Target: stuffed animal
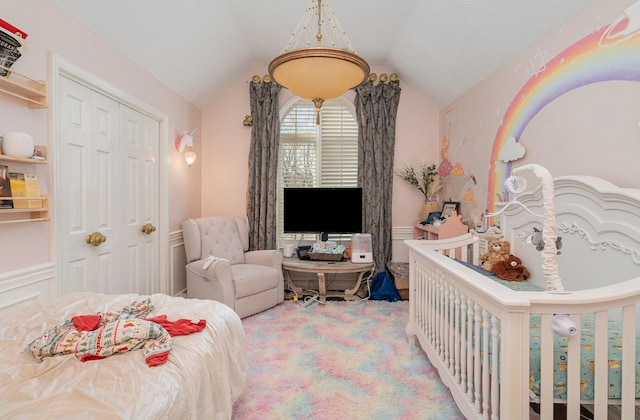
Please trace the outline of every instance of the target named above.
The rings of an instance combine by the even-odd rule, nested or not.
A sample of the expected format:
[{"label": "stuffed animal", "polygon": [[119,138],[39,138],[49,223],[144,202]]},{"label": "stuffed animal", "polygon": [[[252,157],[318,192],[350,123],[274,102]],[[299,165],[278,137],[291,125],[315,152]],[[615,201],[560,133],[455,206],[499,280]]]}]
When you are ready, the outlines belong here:
[{"label": "stuffed animal", "polygon": [[[542,231],[534,227],[533,230],[534,231],[531,237],[531,241],[536,247],[536,251],[542,251],[544,248],[544,242],[542,238]],[[556,243],[557,255],[561,254],[560,250],[562,247],[562,237],[558,236],[556,239]]]},{"label": "stuffed animal", "polygon": [[479,237],[480,239],[484,239],[488,241],[495,241],[500,240],[503,236],[500,227],[496,226],[492,226],[483,231],[479,227],[477,230],[473,229],[470,229],[470,233],[471,233],[475,236]]},{"label": "stuffed animal", "polygon": [[493,272],[493,268],[494,264],[500,261],[506,260],[510,253],[510,242],[503,240],[499,240],[497,241],[489,241],[488,246],[489,252],[480,255],[479,259],[483,262],[482,267],[485,271]]},{"label": "stuffed animal", "polygon": [[526,267],[522,264],[521,259],[509,253],[508,259],[495,263],[493,267],[494,271],[493,271],[496,276],[504,280],[513,281],[518,281],[518,282],[526,280],[530,275]]}]

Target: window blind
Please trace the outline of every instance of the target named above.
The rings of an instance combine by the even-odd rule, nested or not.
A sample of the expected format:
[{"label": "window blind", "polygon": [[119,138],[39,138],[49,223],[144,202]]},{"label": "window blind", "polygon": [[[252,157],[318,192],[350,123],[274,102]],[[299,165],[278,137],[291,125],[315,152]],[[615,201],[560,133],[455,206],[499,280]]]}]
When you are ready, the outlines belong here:
[{"label": "window blind", "polygon": [[285,111],[281,120],[279,149],[277,214],[278,237],[283,239],[314,240],[316,235],[303,235],[283,234],[283,187],[357,187],[358,144],[358,128],[353,106],[343,99],[339,98],[323,104],[320,115],[320,124],[316,125],[316,111],[312,102],[300,99],[294,103]]}]

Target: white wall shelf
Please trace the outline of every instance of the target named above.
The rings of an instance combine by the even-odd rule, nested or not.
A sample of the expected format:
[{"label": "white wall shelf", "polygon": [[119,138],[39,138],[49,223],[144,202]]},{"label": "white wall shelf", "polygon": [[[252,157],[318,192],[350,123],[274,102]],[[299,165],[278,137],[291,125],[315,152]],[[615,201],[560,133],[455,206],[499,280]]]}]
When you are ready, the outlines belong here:
[{"label": "white wall shelf", "polygon": [[0,67],[10,72],[9,77],[0,77],[0,92],[12,96],[26,100],[29,108],[40,109],[48,106],[47,83],[44,81],[39,81],[17,72],[10,70],[3,66]]},{"label": "white wall shelf", "polygon": [[2,154],[0,154],[0,162],[12,162],[16,163],[39,164],[48,164],[48,151],[46,146],[36,145],[35,148],[35,154],[41,158],[30,158],[14,157]]},{"label": "white wall shelf", "polygon": [[[42,206],[37,208],[22,208],[0,209],[0,224],[24,222],[45,221],[49,221],[49,202],[47,194],[39,197],[22,197],[18,198],[10,197],[0,197],[1,200],[30,200],[38,199],[42,200]],[[44,164],[48,163],[48,151],[47,146],[35,145],[35,155],[39,156],[43,159],[25,158],[13,157],[5,155],[0,155],[0,162],[9,163],[40,164]]]},{"label": "white wall shelf", "polygon": [[[0,217],[1,215],[0,224],[16,223],[21,222],[49,221],[49,209],[48,196],[44,195],[40,197],[30,197],[20,198],[20,200],[37,199],[42,200],[42,207],[36,208],[24,208],[0,209]],[[2,197],[2,200],[16,200],[12,197]],[[17,215],[22,216],[18,218],[14,218],[4,217],[6,216]]]}]

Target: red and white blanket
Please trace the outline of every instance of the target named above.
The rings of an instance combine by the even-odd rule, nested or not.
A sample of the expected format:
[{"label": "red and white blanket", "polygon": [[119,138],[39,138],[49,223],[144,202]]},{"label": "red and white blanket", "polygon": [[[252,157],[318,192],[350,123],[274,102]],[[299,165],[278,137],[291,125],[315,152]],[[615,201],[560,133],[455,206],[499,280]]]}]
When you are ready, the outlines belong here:
[{"label": "red and white blanket", "polygon": [[45,358],[60,355],[73,354],[82,361],[101,359],[118,353],[141,349],[146,362],[150,367],[166,363],[171,347],[171,336],[182,335],[200,331],[206,327],[206,320],[193,321],[185,319],[170,321],[163,315],[152,318],[145,318],[154,308],[150,298],[139,302],[135,301],[125,307],[119,312],[110,312],[75,316],[49,330],[28,345],[34,357],[40,362]]}]

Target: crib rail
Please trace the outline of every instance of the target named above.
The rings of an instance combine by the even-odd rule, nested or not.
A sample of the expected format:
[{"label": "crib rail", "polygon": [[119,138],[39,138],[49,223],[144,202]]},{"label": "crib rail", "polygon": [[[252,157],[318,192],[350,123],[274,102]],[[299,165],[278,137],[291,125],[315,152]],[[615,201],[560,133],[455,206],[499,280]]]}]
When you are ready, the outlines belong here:
[{"label": "crib rail", "polygon": [[[607,323],[613,309],[619,310],[623,324],[622,361],[623,366],[636,366],[636,307],[640,299],[640,278],[605,288],[555,296],[545,292],[516,292],[451,260],[455,258],[477,263],[478,250],[477,239],[465,236],[439,241],[406,241],[410,250],[410,319],[406,329],[409,338],[413,343],[416,337],[445,384],[449,387],[460,409],[467,418],[499,419],[529,418],[529,400],[539,403],[541,419],[553,418],[554,402],[554,337],[550,326],[554,314],[567,314],[579,326],[581,313],[594,313],[596,327],[594,368],[595,376],[593,407],[597,418],[607,418],[608,395],[608,346]],[[566,369],[567,376],[566,403],[567,418],[579,418],[581,399],[580,345],[581,331],[568,339]],[[529,330],[532,315],[540,316],[540,385],[539,395],[532,394],[530,389]],[[635,404],[635,369],[624,369],[622,373],[622,399],[614,402],[621,405],[622,418],[634,418]]]}]

